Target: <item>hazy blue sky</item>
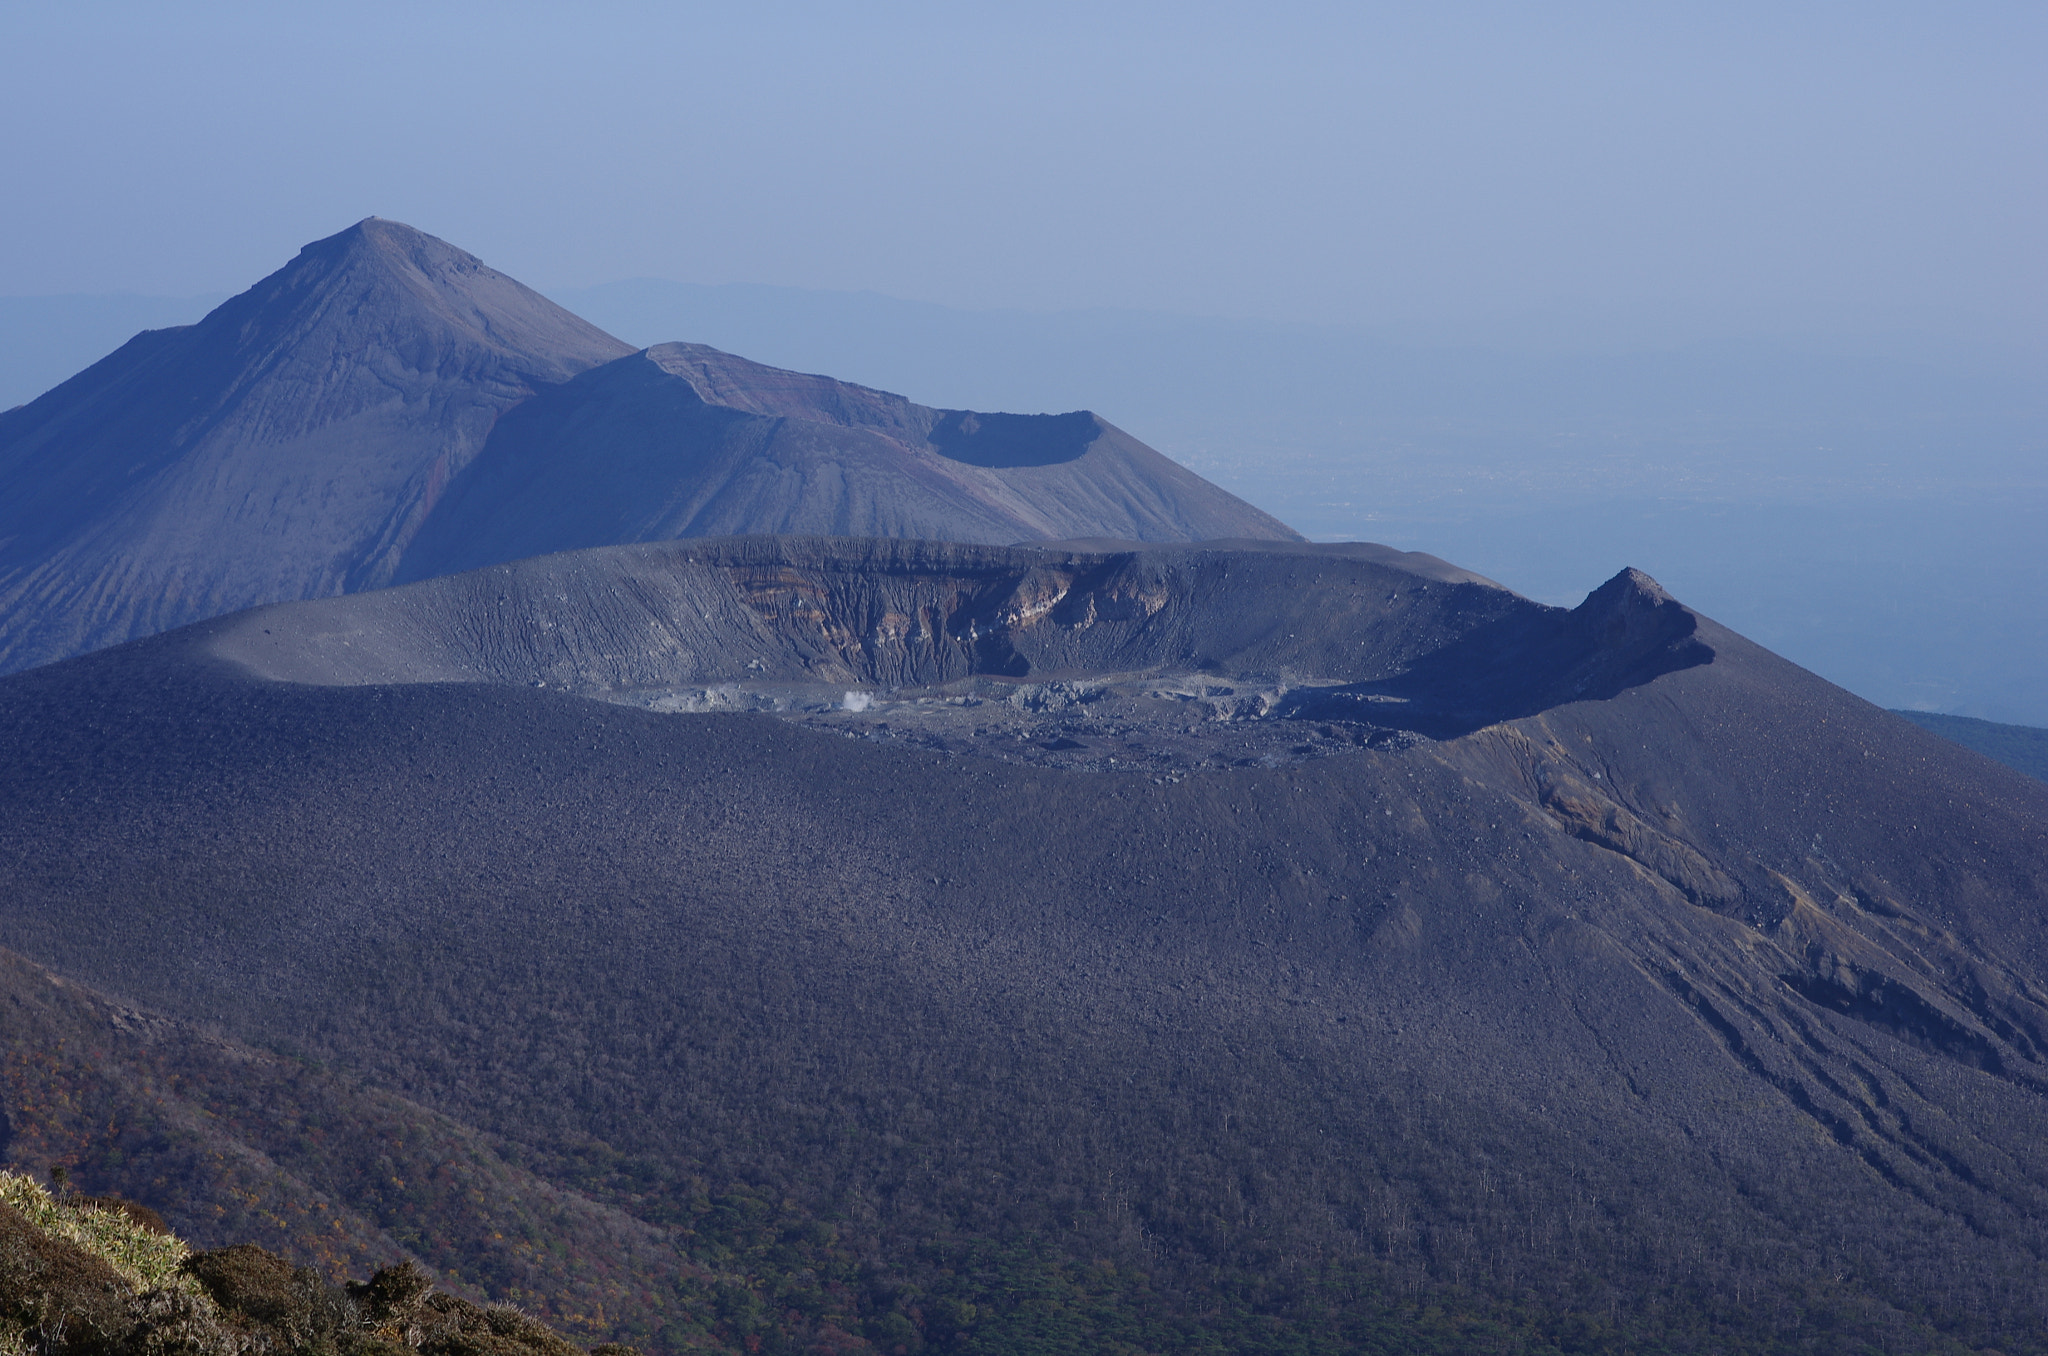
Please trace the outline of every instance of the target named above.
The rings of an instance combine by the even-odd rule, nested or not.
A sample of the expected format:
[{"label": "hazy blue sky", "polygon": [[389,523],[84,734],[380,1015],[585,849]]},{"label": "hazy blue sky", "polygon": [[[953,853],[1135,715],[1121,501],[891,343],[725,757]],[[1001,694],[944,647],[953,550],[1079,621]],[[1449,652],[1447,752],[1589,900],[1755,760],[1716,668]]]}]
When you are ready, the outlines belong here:
[{"label": "hazy blue sky", "polygon": [[1910,336],[2039,344],[2047,315],[2048,5],[2032,3],[1092,4],[31,4],[5,0],[0,28],[0,295],[114,291],[185,294],[239,290],[311,240],[372,212],[412,222],[545,289],[637,276],[860,289],[963,306],[1120,307],[1371,326],[1438,339],[1660,342],[1751,333],[1888,343]]}]

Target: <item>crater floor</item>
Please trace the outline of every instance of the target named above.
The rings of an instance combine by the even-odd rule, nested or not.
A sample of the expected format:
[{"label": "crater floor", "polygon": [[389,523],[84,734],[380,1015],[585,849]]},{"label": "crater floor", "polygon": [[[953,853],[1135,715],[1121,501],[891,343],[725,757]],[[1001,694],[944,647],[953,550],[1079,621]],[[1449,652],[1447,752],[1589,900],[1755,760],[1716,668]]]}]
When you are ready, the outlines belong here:
[{"label": "crater floor", "polygon": [[[944,753],[1068,770],[1140,774],[1168,783],[1195,772],[1245,767],[1275,767],[1364,750],[1408,747],[1421,739],[1410,731],[1357,718],[1327,719],[1312,715],[1337,685],[1219,678],[1194,672],[1107,675],[1048,681],[978,675],[944,684],[884,690],[770,681],[644,688],[595,694],[615,703],[678,715],[753,711],[841,737],[900,743]],[[1408,704],[1387,696],[1376,700],[1397,708]]]}]

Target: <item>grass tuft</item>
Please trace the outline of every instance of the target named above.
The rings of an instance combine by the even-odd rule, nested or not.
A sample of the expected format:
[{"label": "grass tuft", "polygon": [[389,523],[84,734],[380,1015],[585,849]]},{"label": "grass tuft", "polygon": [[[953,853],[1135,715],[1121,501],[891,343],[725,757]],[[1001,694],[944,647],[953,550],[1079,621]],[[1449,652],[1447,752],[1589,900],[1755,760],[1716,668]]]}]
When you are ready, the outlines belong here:
[{"label": "grass tuft", "polygon": [[[140,1293],[168,1286],[199,1294],[198,1284],[179,1270],[191,1251],[180,1239],[145,1228],[120,1212],[85,1203],[67,1203],[51,1196],[41,1184],[25,1174],[0,1171],[0,1199],[20,1212],[40,1230],[74,1244],[107,1263]],[[0,1336],[0,1356],[15,1356],[6,1348],[4,1336]]]}]

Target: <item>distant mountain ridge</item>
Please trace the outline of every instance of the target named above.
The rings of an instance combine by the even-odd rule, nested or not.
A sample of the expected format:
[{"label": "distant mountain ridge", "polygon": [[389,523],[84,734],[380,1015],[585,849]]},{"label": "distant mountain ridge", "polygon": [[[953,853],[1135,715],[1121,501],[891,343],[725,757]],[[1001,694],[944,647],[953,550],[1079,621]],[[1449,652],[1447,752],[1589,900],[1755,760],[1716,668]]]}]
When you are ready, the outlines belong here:
[{"label": "distant mountain ridge", "polygon": [[705,346],[673,342],[622,358],[539,395],[509,413],[408,550],[394,577],[399,583],[556,551],[622,543],[757,533],[899,537],[992,545],[1089,537],[1141,541],[1241,538],[1300,540],[1292,530],[1086,411],[1055,415],[992,414],[930,408],[889,393],[757,364]]},{"label": "distant mountain ridge", "polygon": [[2026,725],[1995,722],[1971,717],[1900,709],[1895,712],[1924,729],[1962,745],[2039,780],[2048,781],[2048,729]]},{"label": "distant mountain ridge", "polygon": [[[691,345],[663,346],[644,355],[451,245],[399,223],[372,218],[304,249],[291,263],[190,326],[148,332],[33,402],[0,414],[0,672],[20,669],[256,604],[358,591],[441,570],[493,563],[519,553],[690,534],[789,530],[1006,541],[1035,537],[1294,537],[1289,529],[1091,416],[985,416],[939,411],[826,378],[787,373]],[[456,516],[411,550],[452,486]],[[578,375],[618,362],[625,366],[578,385]]]}]

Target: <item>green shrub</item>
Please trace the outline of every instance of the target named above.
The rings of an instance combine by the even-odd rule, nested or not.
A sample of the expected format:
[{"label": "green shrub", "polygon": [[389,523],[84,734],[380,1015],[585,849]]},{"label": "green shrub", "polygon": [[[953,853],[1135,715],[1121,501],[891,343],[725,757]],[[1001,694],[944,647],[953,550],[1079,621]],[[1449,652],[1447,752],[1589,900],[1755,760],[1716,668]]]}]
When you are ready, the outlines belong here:
[{"label": "green shrub", "polygon": [[[253,1244],[194,1254],[149,1212],[114,1199],[57,1198],[27,1176],[0,1172],[0,1356],[582,1356],[581,1350],[539,1321],[509,1306],[482,1307],[434,1290],[426,1275],[409,1261],[380,1270],[368,1282],[338,1286]],[[629,1347],[607,1347],[607,1356],[639,1356]]]}]

